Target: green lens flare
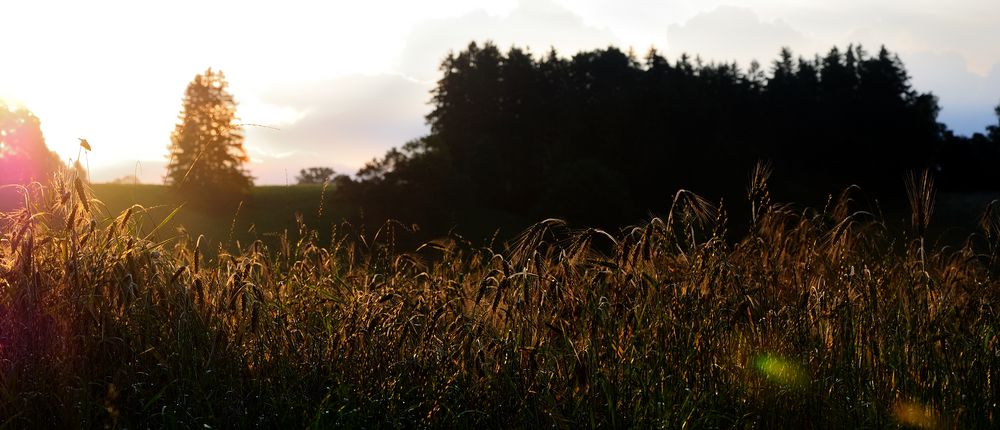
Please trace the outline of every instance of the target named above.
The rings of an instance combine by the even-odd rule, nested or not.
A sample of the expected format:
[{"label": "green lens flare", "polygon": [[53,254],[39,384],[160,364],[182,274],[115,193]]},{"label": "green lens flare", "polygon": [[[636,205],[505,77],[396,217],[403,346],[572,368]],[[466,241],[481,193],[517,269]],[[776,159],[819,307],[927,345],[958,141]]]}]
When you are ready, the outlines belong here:
[{"label": "green lens flare", "polygon": [[775,355],[767,354],[754,357],[753,364],[754,368],[767,379],[781,385],[788,387],[802,387],[808,384],[809,379],[803,367],[799,364]]}]

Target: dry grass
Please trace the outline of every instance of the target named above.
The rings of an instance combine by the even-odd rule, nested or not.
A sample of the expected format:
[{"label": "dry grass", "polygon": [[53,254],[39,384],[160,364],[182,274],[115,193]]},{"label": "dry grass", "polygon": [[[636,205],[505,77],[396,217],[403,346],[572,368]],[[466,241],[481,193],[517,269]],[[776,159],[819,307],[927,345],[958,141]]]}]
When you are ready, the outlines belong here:
[{"label": "dry grass", "polygon": [[375,233],[338,226],[330,243],[318,243],[316,232],[304,226],[270,250],[259,241],[218,250],[219,258],[208,262],[197,238],[157,242],[156,235],[140,234],[144,207],[108,217],[79,182],[19,188],[27,206],[0,218],[0,415],[8,426],[213,427],[447,426],[534,427],[896,427],[988,428],[998,425],[998,245],[999,217],[990,210],[983,219],[984,232],[959,247],[926,249],[921,235],[931,214],[923,179],[915,180],[913,232],[890,232],[876,216],[854,209],[850,189],[819,211],[770,202],[763,167],[751,182],[752,228],[741,241],[724,241],[726,213],[688,191],[677,193],[671,213],[616,234],[595,230],[572,231],[560,220],[545,220],[500,249],[477,247],[455,236],[429,243],[412,252],[396,249],[395,238],[406,230],[391,222]]}]

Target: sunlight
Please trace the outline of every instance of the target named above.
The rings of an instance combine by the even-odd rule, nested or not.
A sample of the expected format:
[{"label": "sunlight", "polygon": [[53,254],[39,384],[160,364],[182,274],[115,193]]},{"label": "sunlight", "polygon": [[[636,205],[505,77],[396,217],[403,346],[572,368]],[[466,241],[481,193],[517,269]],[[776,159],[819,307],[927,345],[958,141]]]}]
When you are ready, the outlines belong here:
[{"label": "sunlight", "polygon": [[304,111],[300,111],[288,106],[279,105],[266,102],[255,96],[251,95],[240,101],[239,108],[239,115],[245,127],[257,125],[264,125],[270,127],[280,127],[293,124],[306,116],[308,112]]}]

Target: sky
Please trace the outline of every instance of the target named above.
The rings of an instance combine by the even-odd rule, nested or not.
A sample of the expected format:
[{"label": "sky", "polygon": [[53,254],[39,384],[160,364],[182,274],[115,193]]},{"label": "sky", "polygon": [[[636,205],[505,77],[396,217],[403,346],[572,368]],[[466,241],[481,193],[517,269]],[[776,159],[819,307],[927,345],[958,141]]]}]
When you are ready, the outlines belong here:
[{"label": "sky", "polygon": [[83,159],[96,183],[135,173],[143,183],[162,183],[171,132],[177,121],[184,89],[194,76],[209,67],[224,71],[237,102],[240,121],[247,125],[245,145],[251,157],[250,169],[258,184],[292,183],[300,168],[325,165],[351,175],[367,161],[428,132],[424,117],[430,110],[430,92],[439,76],[438,65],[450,50],[459,51],[471,41],[492,40],[504,49],[516,44],[541,54],[553,46],[562,55],[613,45],[642,55],[652,46],[672,60],[686,51],[705,60],[770,63],[784,45],[806,58],[849,43],[860,43],[873,53],[883,44],[902,57],[916,90],[937,94],[943,108],[939,119],[959,134],[969,135],[997,122],[992,110],[1000,101],[1000,3],[995,0],[677,0],[561,0],[285,1],[280,2],[185,0],[155,2],[99,1],[0,0],[0,98],[26,106],[40,118],[47,144],[64,159],[77,157],[79,136],[88,139],[94,150]]}]

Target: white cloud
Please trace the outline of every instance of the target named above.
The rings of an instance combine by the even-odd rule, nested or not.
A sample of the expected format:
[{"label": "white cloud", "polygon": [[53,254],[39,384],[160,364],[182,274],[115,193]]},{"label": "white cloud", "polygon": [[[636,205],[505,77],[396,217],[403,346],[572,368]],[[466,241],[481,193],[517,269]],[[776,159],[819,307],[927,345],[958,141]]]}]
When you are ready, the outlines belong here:
[{"label": "white cloud", "polygon": [[516,8],[504,15],[496,15],[480,10],[452,18],[432,20],[418,24],[406,38],[406,48],[399,57],[397,70],[406,75],[424,81],[436,80],[439,75],[438,67],[449,51],[460,51],[473,41],[481,42],[490,40],[503,50],[513,45],[530,48],[535,54],[544,54],[552,46],[565,55],[571,55],[579,51],[605,47],[617,43],[615,35],[607,30],[589,26],[577,15],[568,9],[549,0],[521,1]]},{"label": "white cloud", "polygon": [[972,16],[973,11],[994,17],[1000,7],[986,8],[984,4],[973,2],[958,5],[959,13],[944,14],[939,17],[930,13],[936,7],[930,2],[906,3],[907,9],[901,3],[890,1],[863,9],[855,2],[850,1],[828,9],[809,3],[794,7],[759,8],[772,18],[762,20],[756,10],[742,7],[724,6],[696,15],[687,22],[668,26],[668,55],[678,55],[683,51],[707,60],[728,61],[736,60],[745,68],[752,58],[766,66],[775,59],[781,46],[791,47],[795,53],[808,58],[817,53],[823,54],[834,45],[861,44],[873,53],[881,44],[900,54],[917,90],[938,95],[942,109],[939,119],[957,133],[969,135],[997,122],[993,110],[1000,98],[1000,45],[984,46],[983,41],[1000,40],[1000,27],[986,21]]},{"label": "white cloud", "polygon": [[423,117],[429,111],[430,85],[397,75],[355,75],[324,80],[277,86],[262,95],[261,100],[269,104],[302,114],[297,120],[277,129],[250,127],[246,129],[247,143],[255,148],[255,159],[260,162],[254,166],[254,173],[262,183],[283,183],[285,170],[296,172],[301,168],[312,166],[331,166],[342,173],[352,174],[361,166],[375,156],[379,156],[389,149],[426,134],[428,130]]},{"label": "white cloud", "polygon": [[[401,74],[353,75],[328,79],[309,80],[294,84],[273,85],[258,98],[260,104],[297,117],[279,130],[247,128],[247,139],[255,148],[253,172],[261,183],[284,183],[285,171],[296,172],[301,168],[316,165],[327,165],[342,173],[352,174],[367,161],[380,156],[388,149],[424,135],[429,131],[423,116],[430,112],[431,90],[438,75],[438,65],[448,51],[464,49],[470,41],[492,40],[502,48],[515,44],[532,48],[533,52],[541,53],[553,45],[565,54],[614,44],[614,37],[608,32],[585,25],[579,17],[553,2],[523,2],[505,13],[495,13],[479,10],[453,17],[428,21],[415,26],[406,38],[406,45],[395,67]],[[272,156],[283,148],[295,148],[283,157]],[[254,118],[243,114],[245,121]]]},{"label": "white cloud", "polygon": [[984,131],[985,126],[994,124],[998,121],[992,109],[1000,102],[1000,63],[984,76],[971,71],[963,57],[957,53],[914,52],[900,55],[911,75],[914,87],[921,91],[930,91],[937,95],[942,109],[939,119],[957,133],[967,135]]},{"label": "white cloud", "polygon": [[789,47],[798,53],[810,53],[815,50],[814,42],[781,20],[770,22],[762,21],[751,9],[739,7],[723,6],[708,12],[699,14],[683,24],[669,26],[667,36],[669,54],[676,55],[687,53],[693,56],[697,55],[706,61],[711,60],[725,62],[737,61],[741,67],[747,67],[752,60],[756,60],[765,66],[775,59],[782,47]]}]

